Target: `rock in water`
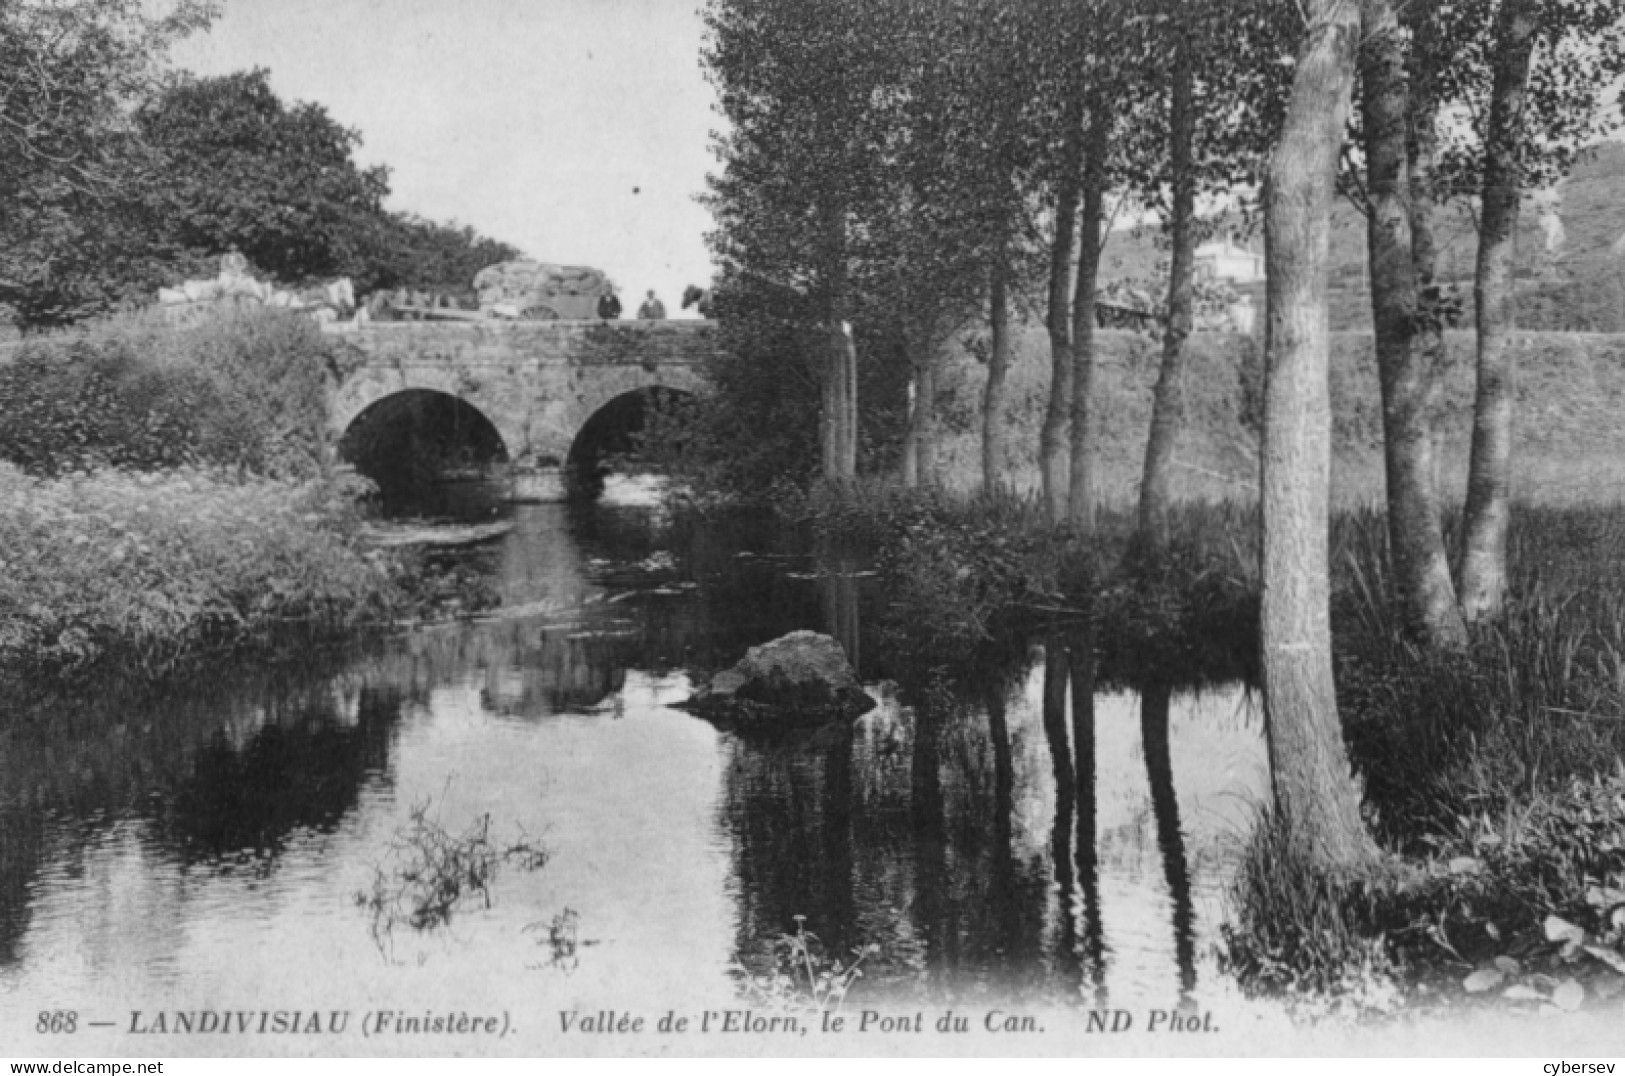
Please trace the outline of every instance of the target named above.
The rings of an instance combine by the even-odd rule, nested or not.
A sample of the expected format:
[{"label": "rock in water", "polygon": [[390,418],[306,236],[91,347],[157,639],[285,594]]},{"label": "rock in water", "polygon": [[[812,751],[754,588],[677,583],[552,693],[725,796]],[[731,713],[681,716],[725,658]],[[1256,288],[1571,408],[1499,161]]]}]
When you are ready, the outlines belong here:
[{"label": "rock in water", "polygon": [[708,717],[761,727],[819,723],[839,719],[852,720],[877,705],[862,688],[838,640],[813,631],[798,631],[749,650],[744,658],[733,667],[717,674],[681,706]]}]

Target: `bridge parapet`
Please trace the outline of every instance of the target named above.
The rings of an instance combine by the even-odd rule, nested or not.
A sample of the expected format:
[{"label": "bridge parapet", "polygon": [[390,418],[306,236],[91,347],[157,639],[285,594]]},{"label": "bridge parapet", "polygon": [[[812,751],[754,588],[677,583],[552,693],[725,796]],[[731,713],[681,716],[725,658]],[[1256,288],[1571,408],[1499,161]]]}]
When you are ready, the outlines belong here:
[{"label": "bridge parapet", "polygon": [[715,322],[700,320],[642,321],[557,321],[531,322],[490,319],[473,322],[374,322],[366,325],[338,324],[324,325],[324,332],[356,346],[370,362],[395,362],[471,365],[509,364],[520,361],[582,365],[632,365],[701,364],[716,346]]}]

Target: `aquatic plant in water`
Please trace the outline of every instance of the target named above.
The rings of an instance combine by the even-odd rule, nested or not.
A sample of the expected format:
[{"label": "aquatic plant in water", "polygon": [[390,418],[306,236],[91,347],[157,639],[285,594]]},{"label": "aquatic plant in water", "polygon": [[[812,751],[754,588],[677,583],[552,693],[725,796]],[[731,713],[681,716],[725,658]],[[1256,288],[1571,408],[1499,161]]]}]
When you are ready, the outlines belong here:
[{"label": "aquatic plant in water", "polygon": [[460,833],[451,833],[431,813],[429,800],[412,807],[407,824],[396,831],[382,862],[375,867],[371,887],[355,893],[355,903],[370,916],[370,931],[381,952],[387,956],[397,927],[404,926],[416,932],[430,932],[448,926],[456,912],[477,899],[488,909],[492,904],[491,888],[503,866],[511,864],[524,871],[540,870],[550,858],[545,849],[521,835],[517,841],[503,845],[493,839],[490,813],[479,815]]},{"label": "aquatic plant in water", "polygon": [[[580,937],[580,916],[573,908],[566,907],[545,925],[546,936],[538,941],[539,945],[546,944],[551,952],[547,966],[569,973],[579,968],[579,948],[598,944],[597,939],[584,939]],[[542,931],[544,926],[541,922],[534,922],[523,928],[524,932]],[[543,965],[526,965],[531,968],[537,968]]]},{"label": "aquatic plant in water", "polygon": [[828,956],[820,939],[805,929],[805,915],[795,915],[796,928],[794,934],[781,934],[773,943],[774,968],[766,973],[756,973],[736,962],[733,969],[742,996],[755,1008],[778,1010],[808,1010],[816,1012],[835,1012],[840,1010],[849,991],[863,974],[861,967],[865,959],[878,953],[880,947],[873,943],[853,949],[850,962]]}]

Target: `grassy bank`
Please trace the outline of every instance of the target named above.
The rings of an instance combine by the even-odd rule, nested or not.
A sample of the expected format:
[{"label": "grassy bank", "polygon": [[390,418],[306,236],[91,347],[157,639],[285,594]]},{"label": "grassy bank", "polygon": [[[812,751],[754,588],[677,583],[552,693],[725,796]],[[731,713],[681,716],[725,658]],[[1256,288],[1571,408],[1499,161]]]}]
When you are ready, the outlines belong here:
[{"label": "grassy bank", "polygon": [[[1625,411],[1625,336],[1566,333],[1518,333],[1514,473],[1514,496],[1538,504],[1571,504],[1620,499],[1615,476],[1625,472],[1625,428],[1616,417]],[[1255,496],[1261,392],[1260,341],[1232,334],[1200,333],[1192,336],[1185,389],[1187,418],[1176,453],[1177,494],[1187,499],[1223,500]],[[1098,334],[1101,491],[1108,505],[1132,506],[1136,495],[1160,353],[1157,340],[1115,330]],[[1382,491],[1380,396],[1371,336],[1363,333],[1334,333],[1331,361],[1334,499],[1350,507],[1380,501]],[[1040,326],[1018,328],[1008,391],[1012,479],[1021,490],[1037,488],[1036,448],[1049,388],[1048,343]],[[938,403],[946,429],[941,474],[948,487],[965,492],[979,484],[979,402],[986,371],[967,347],[950,355]],[[1447,333],[1448,358],[1437,425],[1440,448],[1439,480],[1448,500],[1464,495],[1473,390],[1473,333]]]},{"label": "grassy bank", "polygon": [[0,676],[60,678],[93,666],[111,665],[153,677],[197,656],[239,650],[291,629],[321,636],[389,616],[402,600],[396,566],[356,546],[342,493],[323,481],[301,484],[184,470],[151,475],[108,471],[51,478],[29,477],[10,465],[0,464],[0,618]]}]

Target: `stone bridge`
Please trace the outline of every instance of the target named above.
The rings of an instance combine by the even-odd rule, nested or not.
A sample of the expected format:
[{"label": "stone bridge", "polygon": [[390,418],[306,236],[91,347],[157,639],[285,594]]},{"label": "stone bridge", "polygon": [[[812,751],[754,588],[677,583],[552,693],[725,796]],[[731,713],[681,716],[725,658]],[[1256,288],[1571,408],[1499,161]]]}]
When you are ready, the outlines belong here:
[{"label": "stone bridge", "polygon": [[373,323],[362,327],[328,326],[328,331],[346,342],[348,355],[330,405],[331,427],[337,441],[360,419],[403,394],[442,394],[461,400],[487,419],[501,439],[506,458],[519,469],[544,469],[564,465],[578,436],[591,419],[613,403],[658,389],[692,393],[700,386],[702,362],[715,346],[715,324],[698,320],[669,321],[435,322]]}]

